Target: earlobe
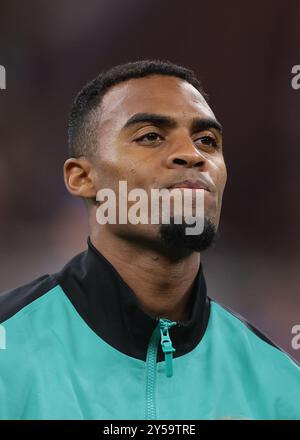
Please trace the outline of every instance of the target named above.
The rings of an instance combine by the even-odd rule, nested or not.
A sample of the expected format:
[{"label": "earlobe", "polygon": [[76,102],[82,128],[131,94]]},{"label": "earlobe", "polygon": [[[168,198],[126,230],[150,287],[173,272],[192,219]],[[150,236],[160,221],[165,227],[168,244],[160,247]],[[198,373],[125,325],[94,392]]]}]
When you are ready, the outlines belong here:
[{"label": "earlobe", "polygon": [[64,180],[67,190],[73,195],[78,197],[89,198],[94,198],[96,195],[96,189],[94,183],[94,175],[93,168],[90,162],[85,159],[81,159],[71,158],[66,160],[64,164]]}]

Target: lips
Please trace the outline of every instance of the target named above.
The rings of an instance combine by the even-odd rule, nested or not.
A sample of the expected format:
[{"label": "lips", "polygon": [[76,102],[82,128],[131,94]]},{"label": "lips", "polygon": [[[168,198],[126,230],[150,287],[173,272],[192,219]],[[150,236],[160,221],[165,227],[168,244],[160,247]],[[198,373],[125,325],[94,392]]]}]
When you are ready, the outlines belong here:
[{"label": "lips", "polygon": [[204,181],[198,179],[194,180],[189,179],[183,181],[177,182],[174,184],[168,187],[168,189],[177,188],[182,188],[199,189],[203,189],[210,192],[211,190],[209,186],[206,182],[202,182]]}]

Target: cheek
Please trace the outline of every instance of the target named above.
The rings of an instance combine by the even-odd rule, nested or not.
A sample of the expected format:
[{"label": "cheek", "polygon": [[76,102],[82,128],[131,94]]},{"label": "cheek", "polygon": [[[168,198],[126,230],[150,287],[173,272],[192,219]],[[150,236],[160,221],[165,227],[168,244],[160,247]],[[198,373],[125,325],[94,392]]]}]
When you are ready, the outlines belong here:
[{"label": "cheek", "polygon": [[222,191],[223,193],[227,180],[227,169],[225,163],[224,163],[221,169],[220,174],[220,183],[221,185]]},{"label": "cheek", "polygon": [[119,168],[119,172],[122,173],[122,178],[128,182],[128,188],[134,189],[135,188],[140,188],[147,189],[154,179],[155,179],[154,174],[157,169],[157,167],[152,166],[152,164],[144,159],[132,158],[123,158],[122,163]]},{"label": "cheek", "polygon": [[98,186],[101,188],[107,187],[118,191],[119,186],[119,182],[126,182],[128,190],[138,188],[143,188],[147,187],[147,181],[150,177],[149,172],[150,171],[144,164],[137,161],[133,159],[127,158],[123,158],[117,161],[113,160],[103,160],[101,164],[97,169]]},{"label": "cheek", "polygon": [[219,159],[221,160],[216,161],[214,165],[215,165],[215,170],[214,168],[215,176],[215,180],[214,178],[219,193],[222,194],[224,190],[227,179],[227,169],[225,163],[223,159]]},{"label": "cheek", "polygon": [[103,149],[102,159],[102,168],[106,169],[108,173],[111,173],[115,176],[119,178],[119,180],[125,180],[131,176],[136,174],[139,165],[137,158],[135,158],[131,151],[130,144],[122,142],[116,138],[111,137]]}]

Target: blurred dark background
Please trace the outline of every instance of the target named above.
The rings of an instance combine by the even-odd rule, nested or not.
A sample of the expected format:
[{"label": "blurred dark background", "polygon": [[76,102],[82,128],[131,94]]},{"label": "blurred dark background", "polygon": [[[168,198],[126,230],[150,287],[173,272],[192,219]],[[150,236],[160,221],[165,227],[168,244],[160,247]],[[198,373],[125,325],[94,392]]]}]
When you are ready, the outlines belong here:
[{"label": "blurred dark background", "polygon": [[71,198],[63,187],[62,166],[67,154],[67,139],[66,132],[68,113],[74,96],[83,85],[103,69],[122,62],[148,58],[167,59],[193,69],[197,73],[210,97],[209,102],[217,117],[225,127],[225,155],[229,176],[224,198],[220,230],[221,236],[217,246],[203,255],[209,294],[240,313],[300,361],[300,352],[291,348],[291,327],[300,323],[299,252],[300,117],[300,91],[291,87],[291,68],[300,62],[300,2],[272,0],[204,2],[200,1],[100,0],[74,1],[68,0],[0,1],[0,64],[6,67],[8,88],[0,92],[0,290],[16,287],[42,274],[58,270],[68,259],[86,247],[87,223],[84,208],[79,201]]}]

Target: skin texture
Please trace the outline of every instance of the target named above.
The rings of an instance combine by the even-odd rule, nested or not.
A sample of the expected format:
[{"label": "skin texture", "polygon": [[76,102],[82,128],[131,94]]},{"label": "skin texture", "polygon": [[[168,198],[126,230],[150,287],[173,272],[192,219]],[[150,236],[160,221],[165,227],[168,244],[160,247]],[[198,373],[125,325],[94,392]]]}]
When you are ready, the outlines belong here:
[{"label": "skin texture", "polygon": [[[135,293],[143,310],[152,316],[162,316],[172,320],[184,320],[189,318],[190,313],[189,304],[190,292],[200,264],[200,253],[189,249],[166,249],[159,236],[159,225],[99,225],[96,220],[96,210],[98,205],[95,201],[97,191],[102,188],[113,188],[118,195],[119,180],[127,180],[128,190],[135,188],[143,188],[150,194],[150,188],[166,188],[176,182],[203,176],[209,182],[211,191],[205,191],[205,215],[218,227],[220,217],[222,198],[227,176],[222,149],[222,135],[217,129],[192,127],[193,119],[217,121],[214,114],[200,93],[191,85],[185,81],[171,76],[153,75],[148,77],[129,80],[114,86],[105,94],[100,107],[94,116],[98,119],[96,135],[97,148],[93,156],[66,160],[64,167],[64,175],[67,188],[71,194],[86,199],[89,205],[90,236],[93,244],[112,264]],[[128,120],[138,113],[157,114],[172,118],[173,123],[168,125],[149,122],[141,122],[124,127]]]}]

